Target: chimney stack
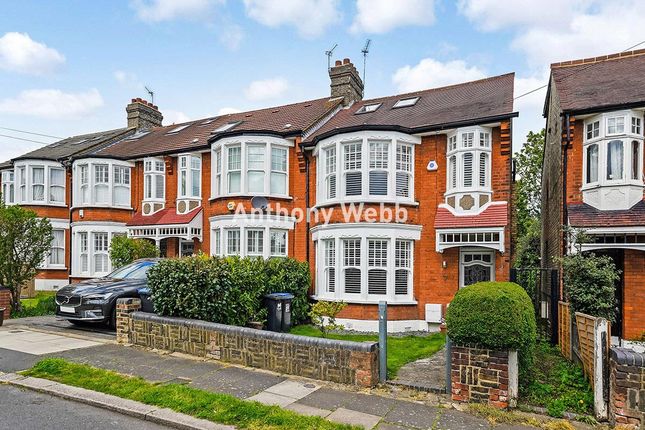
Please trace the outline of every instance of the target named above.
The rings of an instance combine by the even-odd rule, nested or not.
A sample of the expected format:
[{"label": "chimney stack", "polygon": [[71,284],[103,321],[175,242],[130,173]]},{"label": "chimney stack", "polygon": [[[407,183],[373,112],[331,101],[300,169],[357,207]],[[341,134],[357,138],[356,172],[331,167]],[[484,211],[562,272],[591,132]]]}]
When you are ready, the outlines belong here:
[{"label": "chimney stack", "polygon": [[157,127],[162,125],[163,116],[156,105],[140,98],[135,98],[126,106],[127,118],[127,125],[129,129],[133,127],[137,130],[149,129],[153,127]]},{"label": "chimney stack", "polygon": [[348,106],[357,101],[362,100],[364,87],[362,80],[357,70],[349,58],[345,58],[343,61],[337,60],[334,66],[329,70],[329,74],[331,81],[331,98],[344,97],[343,105]]}]

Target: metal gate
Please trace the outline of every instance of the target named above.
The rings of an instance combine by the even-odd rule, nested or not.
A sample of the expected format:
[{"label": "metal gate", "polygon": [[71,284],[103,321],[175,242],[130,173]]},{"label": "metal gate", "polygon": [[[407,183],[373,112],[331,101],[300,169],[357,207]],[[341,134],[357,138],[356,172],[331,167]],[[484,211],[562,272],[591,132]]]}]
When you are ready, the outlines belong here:
[{"label": "metal gate", "polygon": [[527,292],[533,303],[539,334],[550,341],[552,345],[558,344],[558,302],[560,298],[560,285],[559,270],[551,268],[512,268],[510,275],[510,280],[522,286]]}]

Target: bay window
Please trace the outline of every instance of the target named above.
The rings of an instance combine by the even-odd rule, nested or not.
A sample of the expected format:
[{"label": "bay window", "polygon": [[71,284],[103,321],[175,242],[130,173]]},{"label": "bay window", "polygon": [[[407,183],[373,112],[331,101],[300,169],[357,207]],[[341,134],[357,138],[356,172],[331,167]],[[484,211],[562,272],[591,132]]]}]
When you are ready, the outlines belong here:
[{"label": "bay window", "polygon": [[628,209],[642,199],[643,181],[643,157],[642,112],[627,110],[594,115],[586,119],[584,124],[585,130],[583,146],[583,202],[602,210]]},{"label": "bay window", "polygon": [[154,158],[146,158],[143,163],[144,167],[144,187],[142,211],[144,215],[152,215],[165,207],[165,164],[162,159]]},{"label": "bay window", "polygon": [[95,273],[106,273],[109,271],[108,264],[109,259],[108,250],[109,250],[108,233],[104,232],[97,232],[93,234],[93,268]]},{"label": "bay window", "polygon": [[222,256],[229,255],[236,255],[242,257],[251,256],[267,258],[287,256],[288,244],[288,231],[295,227],[295,219],[286,217],[270,215],[250,215],[218,215],[210,218],[211,242],[210,255]]},{"label": "bay window", "polygon": [[357,132],[335,136],[321,141],[313,152],[318,161],[318,169],[317,204],[331,204],[345,202],[397,202],[414,203],[414,144],[420,143],[420,138],[396,132]]},{"label": "bay window", "polygon": [[112,264],[109,257],[110,245],[114,237],[127,234],[127,228],[125,224],[109,222],[101,223],[81,222],[72,224],[72,236],[71,275],[77,277],[100,277],[109,274],[113,269]]},{"label": "bay window", "polygon": [[82,159],[73,163],[73,182],[75,187],[73,195],[74,206],[80,207],[85,206],[101,206],[123,208],[129,209],[131,205],[131,171],[132,163],[118,160],[98,159]]},{"label": "bay window", "polygon": [[6,205],[10,205],[15,203],[15,182],[14,171],[8,170],[10,171],[3,171],[1,176],[2,184],[2,189],[1,191],[3,200]]},{"label": "bay window", "polygon": [[491,137],[491,132],[489,128],[476,126],[458,129],[447,136],[446,200],[448,205],[459,212],[478,211],[491,200],[492,192],[490,179],[491,175],[492,146]]},{"label": "bay window", "polygon": [[201,174],[202,162],[200,154],[183,154],[178,157],[179,175],[177,205],[177,213],[184,214],[189,212],[201,206]]},{"label": "bay window", "polygon": [[216,165],[212,170],[211,184],[213,198],[238,195],[264,195],[282,197],[288,197],[288,169],[289,147],[293,146],[293,142],[283,139],[266,136],[241,136],[232,138],[223,138],[214,143],[212,149],[213,159]]},{"label": "bay window", "polygon": [[409,225],[398,225],[394,227],[387,223],[375,223],[368,226],[360,224],[335,224],[319,225],[312,230],[317,258],[316,289],[317,300],[340,300],[357,303],[376,303],[381,300],[386,300],[390,303],[413,303],[413,259],[414,241],[420,239],[421,226]]},{"label": "bay window", "polygon": [[[17,179],[18,194],[15,198],[15,203],[26,204],[61,206],[65,206],[66,175],[66,171],[60,163],[47,160],[21,160],[14,163]],[[13,195],[13,186],[6,190]],[[13,179],[13,173],[9,176]]]},{"label": "bay window", "polygon": [[59,266],[65,266],[65,230],[61,229],[52,229],[52,242],[50,250],[48,257],[47,265],[48,267]]}]

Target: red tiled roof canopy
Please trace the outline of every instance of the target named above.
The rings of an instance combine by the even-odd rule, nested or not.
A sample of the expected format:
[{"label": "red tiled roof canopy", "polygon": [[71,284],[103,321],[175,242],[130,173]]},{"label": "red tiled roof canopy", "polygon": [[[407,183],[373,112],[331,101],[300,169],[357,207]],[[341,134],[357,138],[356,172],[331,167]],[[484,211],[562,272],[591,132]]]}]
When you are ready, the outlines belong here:
[{"label": "red tiled roof canopy", "polygon": [[508,221],[508,203],[502,204],[491,204],[482,212],[476,215],[455,215],[448,209],[444,207],[439,207],[436,215],[434,227],[437,229],[456,228],[469,228],[492,227],[503,227],[507,225]]},{"label": "red tiled roof canopy", "polygon": [[202,208],[199,207],[185,214],[178,214],[175,208],[169,208],[163,209],[147,217],[138,211],[133,217],[126,225],[131,226],[166,225],[188,224],[201,212]]},{"label": "red tiled roof canopy", "polygon": [[559,95],[562,110],[566,112],[573,112],[620,105],[645,103],[645,50],[639,50],[605,56],[552,64],[551,69],[552,76]]},{"label": "red tiled roof canopy", "polygon": [[645,226],[645,201],[641,201],[629,209],[625,210],[602,211],[583,203],[571,204],[567,205],[569,222],[571,226],[576,227],[596,228],[599,227],[618,227]]}]

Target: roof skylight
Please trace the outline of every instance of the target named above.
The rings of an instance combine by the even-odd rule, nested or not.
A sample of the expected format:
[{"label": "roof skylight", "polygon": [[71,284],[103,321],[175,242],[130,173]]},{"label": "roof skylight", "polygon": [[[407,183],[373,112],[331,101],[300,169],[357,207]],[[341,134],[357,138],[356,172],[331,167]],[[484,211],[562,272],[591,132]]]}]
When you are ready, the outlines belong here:
[{"label": "roof skylight", "polygon": [[175,128],[167,132],[166,134],[174,134],[179,132],[190,126],[192,124],[185,124],[187,125],[182,125]]},{"label": "roof skylight", "polygon": [[393,108],[399,108],[413,106],[416,104],[420,97],[416,96],[418,97],[413,97],[401,99],[396,102],[393,106]]},{"label": "roof skylight", "polygon": [[70,143],[73,145],[78,145],[87,141],[87,139],[81,139],[81,140]]},{"label": "roof skylight", "polygon": [[128,137],[124,140],[136,140],[150,133],[150,131],[139,131]]},{"label": "roof skylight", "polygon": [[233,128],[241,123],[243,121],[236,121],[234,122],[230,122],[222,125],[214,130],[213,129],[213,133],[218,133],[227,131]]},{"label": "roof skylight", "polygon": [[367,113],[368,113],[376,111],[376,110],[383,104],[379,102],[379,103],[366,104],[364,105],[354,113],[358,114]]}]

